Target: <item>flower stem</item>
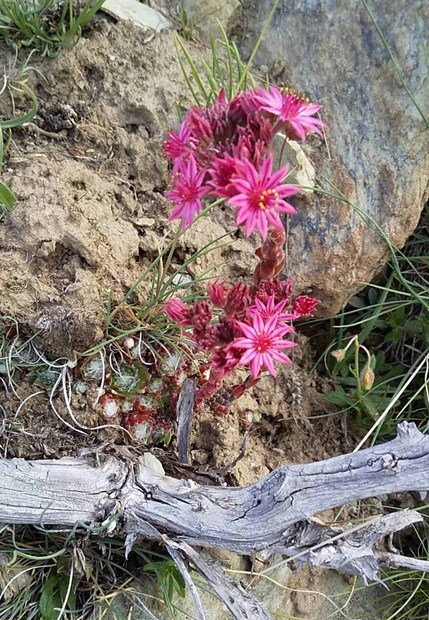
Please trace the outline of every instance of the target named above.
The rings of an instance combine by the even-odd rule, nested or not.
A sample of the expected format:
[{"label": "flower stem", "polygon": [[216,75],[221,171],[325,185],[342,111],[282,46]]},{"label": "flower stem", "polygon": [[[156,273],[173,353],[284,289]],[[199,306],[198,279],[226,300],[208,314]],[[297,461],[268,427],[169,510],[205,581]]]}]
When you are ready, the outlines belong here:
[{"label": "flower stem", "polygon": [[359,352],[360,346],[357,336],[354,342],[355,344],[355,364],[356,382],[357,380],[356,389],[356,394],[359,400],[362,394],[362,388],[360,379],[359,362]]},{"label": "flower stem", "polygon": [[284,152],[286,146],[287,140],[287,138],[285,137],[281,148],[279,157],[278,166],[281,167],[282,165],[283,158]]},{"label": "flower stem", "polygon": [[164,266],[162,260],[160,263],[160,275],[158,279],[155,297],[153,301],[153,305],[156,305],[158,301],[161,289],[165,279],[165,277],[168,272],[177,243],[183,231],[180,224],[177,229],[171,244],[170,249]]}]

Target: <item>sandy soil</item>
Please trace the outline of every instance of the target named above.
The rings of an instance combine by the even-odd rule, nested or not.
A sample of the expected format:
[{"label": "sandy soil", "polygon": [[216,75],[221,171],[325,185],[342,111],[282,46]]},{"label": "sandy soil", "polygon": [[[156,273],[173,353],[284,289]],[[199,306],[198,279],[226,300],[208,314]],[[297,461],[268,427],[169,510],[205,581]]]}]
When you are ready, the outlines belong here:
[{"label": "sandy soil", "polygon": [[[53,359],[60,357],[73,358],[75,353],[87,350],[102,339],[105,313],[109,295],[118,302],[174,231],[167,219],[170,208],[163,194],[168,186],[169,170],[161,149],[166,128],[177,123],[176,104],[189,105],[186,88],[177,63],[172,33],[162,33],[147,44],[143,33],[127,24],[116,24],[107,18],[99,18],[76,46],[53,60],[32,60],[42,74],[31,79],[41,104],[36,118],[25,127],[14,131],[14,141],[5,168],[4,178],[18,198],[15,208],[0,224],[0,314],[16,319],[23,337],[35,336],[36,345]],[[352,448],[338,418],[329,416],[322,394],[328,388],[316,375],[309,376],[312,355],[311,346],[306,337],[300,335],[294,367],[283,370],[276,381],[268,377],[236,403],[227,417],[214,417],[211,411],[203,411],[195,423],[192,452],[195,465],[204,471],[226,468],[237,456],[243,441],[243,419],[249,411],[257,418],[250,429],[245,455],[226,477],[231,484],[248,484],[278,465],[288,462],[304,462],[328,457]],[[4,457],[49,458],[76,454],[80,445],[126,443],[128,437],[119,429],[104,429],[84,435],[69,429],[53,412],[47,390],[23,380],[14,393],[0,381],[0,399],[4,431],[1,446]],[[236,231],[231,215],[219,209],[217,217],[200,221],[183,237],[173,258],[173,265],[204,245],[229,231],[229,245],[197,261],[193,268],[198,275],[212,265],[219,265],[217,272],[234,278],[251,276],[255,243]],[[71,404],[78,423],[91,428],[103,422],[94,406],[94,393],[74,394]],[[52,399],[58,414],[73,426],[60,395]],[[1,99],[0,114],[8,115],[9,101]],[[149,283],[143,283],[136,293],[143,299]],[[17,98],[14,105],[25,108],[25,101]],[[203,51],[193,43],[196,57]]]}]

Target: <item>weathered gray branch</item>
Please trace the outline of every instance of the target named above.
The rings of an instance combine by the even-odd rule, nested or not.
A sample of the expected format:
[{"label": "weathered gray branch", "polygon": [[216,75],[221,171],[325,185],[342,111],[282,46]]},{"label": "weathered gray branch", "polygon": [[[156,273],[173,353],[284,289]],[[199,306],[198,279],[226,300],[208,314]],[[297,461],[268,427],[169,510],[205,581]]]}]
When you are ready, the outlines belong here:
[{"label": "weathered gray branch", "polygon": [[396,554],[389,552],[375,552],[375,556],[379,566],[384,566],[391,569],[405,568],[409,570],[424,572],[429,572],[429,561]]},{"label": "weathered gray branch", "polygon": [[[28,462],[18,459],[0,461],[0,522],[52,525],[70,529],[77,523],[113,523],[116,515],[123,514],[128,549],[138,533],[157,540],[167,535],[172,554],[181,552],[210,581],[220,597],[225,599],[227,588],[224,575],[210,566],[192,547],[201,546],[222,548],[249,555],[259,551],[265,554],[278,553],[294,556],[318,566],[334,567],[359,575],[365,579],[377,579],[378,564],[394,563],[393,559],[373,550],[374,544],[383,537],[421,519],[416,512],[400,512],[382,517],[362,527],[341,531],[318,525],[311,518],[319,512],[357,500],[388,493],[404,491],[427,491],[429,487],[429,436],[422,435],[413,424],[401,424],[395,440],[359,452],[305,465],[292,465],[278,468],[257,483],[245,488],[233,488],[201,486],[190,480],[179,480],[154,474],[149,469],[110,457],[99,467],[83,459],[68,459]],[[230,607],[236,618],[268,618],[266,610],[237,591],[235,597],[236,608]]]},{"label": "weathered gray branch", "polygon": [[[404,562],[404,556],[396,555],[392,553],[384,553],[374,550],[376,543],[390,534],[424,520],[418,512],[405,510],[395,513],[374,517],[368,522],[364,522],[354,527],[338,528],[324,526],[313,522],[306,524],[299,533],[293,547],[288,550],[289,555],[317,567],[334,569],[354,575],[359,575],[365,583],[369,581],[379,581],[378,572],[380,565],[388,566],[390,561],[392,567],[405,566]],[[426,571],[429,562],[422,562],[420,570]],[[400,558],[399,562],[395,565],[393,558]],[[405,558],[411,562],[413,558]],[[418,566],[414,563],[414,569]]]},{"label": "weathered gray branch", "polygon": [[[393,441],[354,453],[311,464],[280,467],[255,484],[245,488],[201,487],[192,482],[154,476],[149,470],[137,470],[136,475],[136,488],[130,491],[125,503],[137,516],[171,532],[184,536],[189,543],[226,548],[239,553],[250,554],[262,550],[287,554],[301,528],[311,517],[319,512],[357,500],[382,494],[411,490],[424,491],[429,487],[429,436],[423,436],[412,423],[399,426],[397,438]],[[141,492],[146,494],[146,501],[141,501]]]},{"label": "weathered gray branch", "polygon": [[254,597],[251,593],[247,591],[239,584],[231,580],[225,573],[220,565],[214,562],[209,563],[194,549],[184,542],[175,543],[176,547],[182,550],[188,559],[205,578],[236,620],[271,620],[271,617],[264,605]]}]

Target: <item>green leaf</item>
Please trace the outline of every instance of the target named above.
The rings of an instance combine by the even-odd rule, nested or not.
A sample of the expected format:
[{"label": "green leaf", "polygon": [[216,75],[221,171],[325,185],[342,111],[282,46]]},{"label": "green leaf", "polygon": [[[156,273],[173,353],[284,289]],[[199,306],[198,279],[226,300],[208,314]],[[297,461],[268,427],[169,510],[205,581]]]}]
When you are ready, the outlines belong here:
[{"label": "green leaf", "polygon": [[391,331],[385,335],[384,340],[386,342],[398,343],[401,339],[403,332],[402,328],[398,327],[393,327]]},{"label": "green leaf", "polygon": [[346,394],[342,392],[337,391],[333,391],[325,394],[324,395],[325,400],[329,403],[339,406],[350,405],[352,402]]},{"label": "green leaf", "polygon": [[341,379],[341,385],[353,388],[357,387],[356,386],[356,379],[355,377],[351,377],[347,376],[342,378]]},{"label": "green leaf", "polygon": [[172,576],[174,580],[175,588],[176,593],[183,599],[186,595],[186,584],[182,574],[180,572],[176,565],[175,570]]},{"label": "green leaf", "polygon": [[419,318],[417,319],[411,320],[406,323],[404,327],[404,329],[405,333],[414,336],[418,336],[423,335],[424,331],[424,329],[423,318]]},{"label": "green leaf", "polygon": [[11,210],[16,202],[16,198],[12,191],[3,183],[0,180],[0,203],[4,206],[6,210]]},{"label": "green leaf", "polygon": [[379,411],[377,406],[369,397],[365,396],[363,396],[361,400],[361,405],[365,412],[371,416],[374,420],[378,419],[379,416],[381,412]]},{"label": "green leaf", "polygon": [[42,587],[41,595],[39,601],[39,610],[43,620],[57,620],[58,613],[55,609],[61,606],[60,603],[60,598],[58,588],[58,575],[51,575],[45,582]]},{"label": "green leaf", "polygon": [[24,91],[30,99],[32,103],[30,110],[24,115],[3,121],[0,120],[0,127],[3,129],[8,129],[20,126],[32,120],[37,112],[38,106],[38,102],[37,98],[35,94],[30,87],[23,83],[20,83],[19,86],[22,91]]},{"label": "green leaf", "polygon": [[348,303],[351,307],[358,309],[361,309],[365,307],[365,303],[363,299],[357,296],[352,296],[354,297],[351,297]]},{"label": "green leaf", "polygon": [[146,368],[141,364],[136,362],[132,364],[121,363],[117,373],[112,374],[111,386],[116,392],[122,395],[128,395],[133,394],[141,389],[151,378],[149,373]]},{"label": "green leaf", "polygon": [[[369,305],[374,305],[377,303],[378,299],[378,294],[377,290],[373,289],[369,289],[368,294],[368,299]],[[362,307],[365,305],[364,303]]]},{"label": "green leaf", "polygon": [[[58,584],[59,588],[59,592],[60,604],[62,606],[66,598],[69,585],[69,576],[62,575],[59,580]],[[71,587],[67,600],[67,609],[71,611],[75,611],[76,607],[76,594]]]}]

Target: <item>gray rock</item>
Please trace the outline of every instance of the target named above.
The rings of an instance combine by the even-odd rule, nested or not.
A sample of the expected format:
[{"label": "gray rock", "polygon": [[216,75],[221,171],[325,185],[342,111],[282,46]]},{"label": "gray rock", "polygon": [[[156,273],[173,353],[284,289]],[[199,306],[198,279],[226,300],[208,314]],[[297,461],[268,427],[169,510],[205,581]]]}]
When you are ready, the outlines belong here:
[{"label": "gray rock", "polygon": [[[429,168],[429,132],[398,77],[395,67],[362,3],[345,0],[290,0],[280,3],[254,63],[270,66],[276,78],[305,92],[313,100],[323,103],[322,118],[329,126],[324,144],[316,138],[308,139],[303,148],[315,168],[319,183],[329,187],[323,179],[327,178],[352,202],[378,223],[396,246],[401,247],[415,228],[428,192]],[[348,204],[329,197],[312,195],[297,202],[299,215],[291,219],[289,258],[290,275],[294,276],[299,289],[311,288],[322,300],[324,315],[335,314],[357,290],[372,279],[389,257],[387,245]],[[370,2],[374,17],[404,73],[408,87],[429,119],[429,81],[423,48],[429,36],[429,4],[423,0],[393,0],[388,3]],[[245,58],[249,56],[273,5],[273,0],[244,1],[240,23],[239,45]]]},{"label": "gray rock", "polygon": [[[224,565],[236,571],[244,571],[235,575],[245,584],[253,582],[251,590],[265,605],[274,618],[285,620],[292,618],[300,618],[307,620],[323,620],[330,617],[334,620],[353,618],[369,620],[380,620],[383,616],[383,596],[386,591],[381,585],[357,589],[343,577],[334,571],[323,571],[303,566],[296,572],[291,572],[287,565],[283,565],[267,573],[268,579],[257,575],[250,577],[245,574],[248,568],[245,561],[232,554],[230,558],[224,558]],[[120,594],[113,598],[107,611],[104,604],[100,605],[104,620],[152,620],[154,616],[159,620],[186,620],[196,617],[195,607],[188,589],[184,599],[174,596],[174,612],[167,609],[160,598],[160,593],[149,579],[135,580],[134,589],[135,595],[131,597]],[[199,577],[193,574],[198,586],[198,590],[207,620],[230,620],[230,615],[221,601],[215,597],[203,583]],[[149,608],[150,613],[145,612],[142,608],[142,604]]]},{"label": "gray rock", "polygon": [[118,19],[127,20],[131,20],[137,26],[145,28],[149,28],[157,32],[172,27],[170,23],[162,14],[151,7],[141,3],[137,0],[105,0],[102,10]]},{"label": "gray rock", "polygon": [[[313,187],[316,182],[316,172],[314,167],[306,155],[300,143],[285,139],[277,134],[275,144],[275,160],[282,166],[288,163],[289,167],[289,172],[287,178],[287,182],[291,184],[298,184],[307,187]],[[303,194],[312,194],[312,190],[305,189],[301,190]]]},{"label": "gray rock", "polygon": [[188,20],[194,24],[202,39],[208,44],[211,37],[218,37],[223,36],[219,22],[227,33],[234,25],[241,5],[239,0],[182,0],[182,6],[186,13]]}]

